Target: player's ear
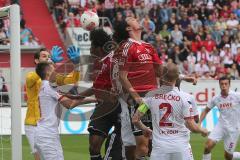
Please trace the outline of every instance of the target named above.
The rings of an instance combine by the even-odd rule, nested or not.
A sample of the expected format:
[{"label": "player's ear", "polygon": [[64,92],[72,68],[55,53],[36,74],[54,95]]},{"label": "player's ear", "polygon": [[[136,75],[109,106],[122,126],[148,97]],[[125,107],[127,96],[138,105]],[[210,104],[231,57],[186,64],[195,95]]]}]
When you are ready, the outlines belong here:
[{"label": "player's ear", "polygon": [[130,26],[129,25],[126,29],[127,32],[128,30],[128,32],[132,30]]},{"label": "player's ear", "polygon": [[38,64],[40,62],[39,59],[34,59],[35,64]]}]

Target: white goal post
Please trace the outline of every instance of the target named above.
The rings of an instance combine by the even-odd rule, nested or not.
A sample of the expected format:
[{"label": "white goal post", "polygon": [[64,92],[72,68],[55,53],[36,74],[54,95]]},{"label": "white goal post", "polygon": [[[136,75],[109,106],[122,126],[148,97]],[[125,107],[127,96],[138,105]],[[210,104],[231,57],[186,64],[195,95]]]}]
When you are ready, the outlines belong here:
[{"label": "white goal post", "polygon": [[22,141],[21,120],[21,63],[20,34],[20,9],[19,5],[15,4],[1,8],[0,9],[0,18],[8,17],[9,15],[10,19],[10,77],[11,75],[10,81],[11,81],[10,85],[10,89],[11,119],[11,154],[12,160],[22,160]]},{"label": "white goal post", "polygon": [[11,5],[10,8],[10,57],[11,87],[11,127],[12,145],[11,143],[12,151],[12,160],[22,160],[22,141],[21,120],[21,60],[20,55],[21,57],[20,40],[20,9],[19,5],[15,4]]}]

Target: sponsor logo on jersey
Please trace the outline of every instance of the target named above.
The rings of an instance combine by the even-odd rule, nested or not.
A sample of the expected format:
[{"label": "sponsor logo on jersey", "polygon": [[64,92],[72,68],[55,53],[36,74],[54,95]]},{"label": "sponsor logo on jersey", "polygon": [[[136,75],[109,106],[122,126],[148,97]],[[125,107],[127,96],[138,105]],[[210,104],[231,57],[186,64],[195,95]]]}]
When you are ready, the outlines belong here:
[{"label": "sponsor logo on jersey", "polygon": [[232,108],[232,103],[222,103],[224,104],[220,104],[220,109],[223,109]]}]

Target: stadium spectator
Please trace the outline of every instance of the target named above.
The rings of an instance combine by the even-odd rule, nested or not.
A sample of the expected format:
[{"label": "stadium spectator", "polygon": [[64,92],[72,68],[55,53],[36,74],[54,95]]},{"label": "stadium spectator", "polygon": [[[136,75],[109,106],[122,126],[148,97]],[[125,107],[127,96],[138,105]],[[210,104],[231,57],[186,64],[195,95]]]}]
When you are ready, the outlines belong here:
[{"label": "stadium spectator", "polygon": [[220,29],[220,26],[217,25],[216,24],[211,32],[211,36],[213,40],[216,44],[217,47],[221,42],[223,33]]},{"label": "stadium spectator", "polygon": [[55,17],[58,22],[60,22],[62,19],[63,21],[63,19],[65,15],[65,7],[66,5],[63,0],[55,0],[53,4],[54,11],[53,9],[54,13],[53,11]]},{"label": "stadium spectator", "polygon": [[191,75],[194,70],[193,65],[189,63],[187,63],[189,62],[185,60],[184,62],[179,65],[179,70],[181,74],[187,75]]},{"label": "stadium spectator", "polygon": [[232,66],[230,73],[233,78],[234,76],[234,79],[239,79],[239,73],[238,72],[236,63],[235,62]]},{"label": "stadium spectator", "polygon": [[29,35],[29,41],[24,43],[24,45],[34,47],[34,46],[38,46],[39,45],[37,41],[36,41],[32,35]]},{"label": "stadium spectator", "polygon": [[237,54],[235,58],[236,66],[237,64],[237,69],[239,73],[240,76],[240,47],[238,47],[237,50]]},{"label": "stadium spectator", "polygon": [[[3,103],[8,103],[9,101],[9,97],[7,91],[8,93],[7,85],[5,83],[5,79],[2,74],[2,70],[0,73],[0,104]],[[0,106],[2,106],[1,104]]]},{"label": "stadium spectator", "polygon": [[149,14],[150,19],[158,26],[160,26],[159,19],[158,17],[160,13],[160,9],[159,9],[157,4],[153,4],[153,7],[150,9]]},{"label": "stadium spectator", "polygon": [[168,24],[168,30],[170,30],[170,31],[174,30],[174,26],[179,23],[178,22],[178,21],[175,13],[172,13],[170,18],[167,24]]},{"label": "stadium spectator", "polygon": [[208,71],[206,71],[200,79],[208,80],[213,79],[211,76],[210,72]]},{"label": "stadium spectator", "polygon": [[114,0],[105,0],[104,4],[105,8],[105,16],[109,18],[111,20],[113,20],[114,16],[114,11],[113,13],[114,9]]},{"label": "stadium spectator", "polygon": [[113,25],[114,28],[116,26],[123,21],[123,16],[121,11],[118,11],[116,14]]},{"label": "stadium spectator", "polygon": [[3,29],[5,28],[0,28],[0,43],[1,45],[5,45],[9,44],[9,38],[5,30]]},{"label": "stadium spectator", "polygon": [[148,15],[149,10],[148,10],[147,6],[146,8],[145,5],[144,1],[141,1],[140,6],[136,8],[136,15],[139,20],[141,20],[146,16],[144,15]]},{"label": "stadium spectator", "polygon": [[171,33],[167,30],[168,28],[167,24],[164,24],[162,28],[162,30],[160,30],[159,35],[161,39],[162,40],[166,42],[169,42],[171,39]]},{"label": "stadium spectator", "polygon": [[165,24],[169,21],[170,17],[170,8],[166,6],[168,5],[164,4],[160,4],[160,11],[159,15],[160,13],[159,17],[161,22],[161,24]]},{"label": "stadium spectator", "polygon": [[174,43],[178,45],[182,44],[183,42],[183,35],[182,31],[179,30],[179,25],[177,24],[175,24],[174,29],[175,30],[171,31],[171,36],[173,40]]},{"label": "stadium spectator", "polygon": [[211,34],[207,34],[206,37],[206,39],[203,43],[203,44],[208,52],[211,54],[214,49],[216,49],[216,42],[215,44],[214,40],[212,40]]},{"label": "stadium spectator", "polygon": [[199,27],[203,26],[202,25],[202,22],[199,20],[198,15],[199,14],[194,14],[194,16],[191,21],[190,24],[191,22],[191,26],[195,34],[196,33],[197,33],[199,29]]},{"label": "stadium spectator", "polygon": [[29,28],[26,28],[25,24],[26,24],[25,20],[23,18],[20,23],[20,30],[21,40],[21,44],[24,44],[28,42],[29,40],[29,36],[32,34]]},{"label": "stadium spectator", "polygon": [[202,60],[196,64],[195,67],[195,72],[197,73],[197,77],[199,77],[203,76],[204,73],[208,71],[209,71],[209,67],[205,64],[204,60]]},{"label": "stadium spectator", "polygon": [[66,23],[66,27],[80,27],[81,25],[80,20],[77,16],[77,15],[73,13],[75,12],[69,12],[69,13],[68,17],[64,20],[64,23]]},{"label": "stadium spectator", "polygon": [[199,62],[203,60],[205,64],[207,61],[208,63],[209,57],[209,52],[207,51],[205,46],[202,46],[200,51],[197,52],[197,62]]},{"label": "stadium spectator", "polygon": [[208,63],[209,71],[211,77],[215,77],[216,73],[216,66],[213,62],[209,61]]},{"label": "stadium spectator", "polygon": [[220,53],[220,57],[222,58],[223,64],[224,64],[226,68],[231,68],[231,67],[233,63],[233,54],[231,52],[230,45],[228,44],[226,44],[223,49]]},{"label": "stadium spectator", "polygon": [[230,17],[229,16],[231,13],[231,9],[228,9],[230,8],[226,5],[224,5],[222,10],[220,12],[220,16],[226,19]]},{"label": "stadium spectator", "polygon": [[197,61],[196,62],[196,57],[195,57],[193,52],[189,52],[191,53],[187,56],[187,59],[188,63],[194,66]]},{"label": "stadium spectator", "polygon": [[188,26],[190,25],[190,19],[189,21],[187,13],[184,13],[182,18],[179,22],[179,27],[182,32],[183,32],[187,31]]}]

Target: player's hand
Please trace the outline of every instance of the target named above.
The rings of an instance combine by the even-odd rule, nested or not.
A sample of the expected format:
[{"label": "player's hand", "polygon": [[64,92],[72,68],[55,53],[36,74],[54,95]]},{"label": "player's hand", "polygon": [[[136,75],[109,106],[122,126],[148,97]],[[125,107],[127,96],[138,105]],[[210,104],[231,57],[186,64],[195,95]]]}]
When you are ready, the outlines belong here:
[{"label": "player's hand", "polygon": [[73,46],[69,46],[67,50],[67,54],[68,58],[72,61],[73,64],[78,64],[80,61],[80,48]]},{"label": "player's hand", "polygon": [[53,46],[53,47],[51,51],[51,60],[55,63],[61,62],[64,58],[62,57],[63,51],[61,47],[57,46]]},{"label": "player's hand", "polygon": [[208,130],[203,128],[202,131],[201,135],[204,137],[208,136],[209,133]]},{"label": "player's hand", "polygon": [[150,138],[152,135],[152,130],[150,128],[146,127],[143,131],[143,135],[146,137]]},{"label": "player's hand", "polygon": [[192,84],[195,85],[197,84],[197,78],[193,77],[192,76],[193,79]]}]

